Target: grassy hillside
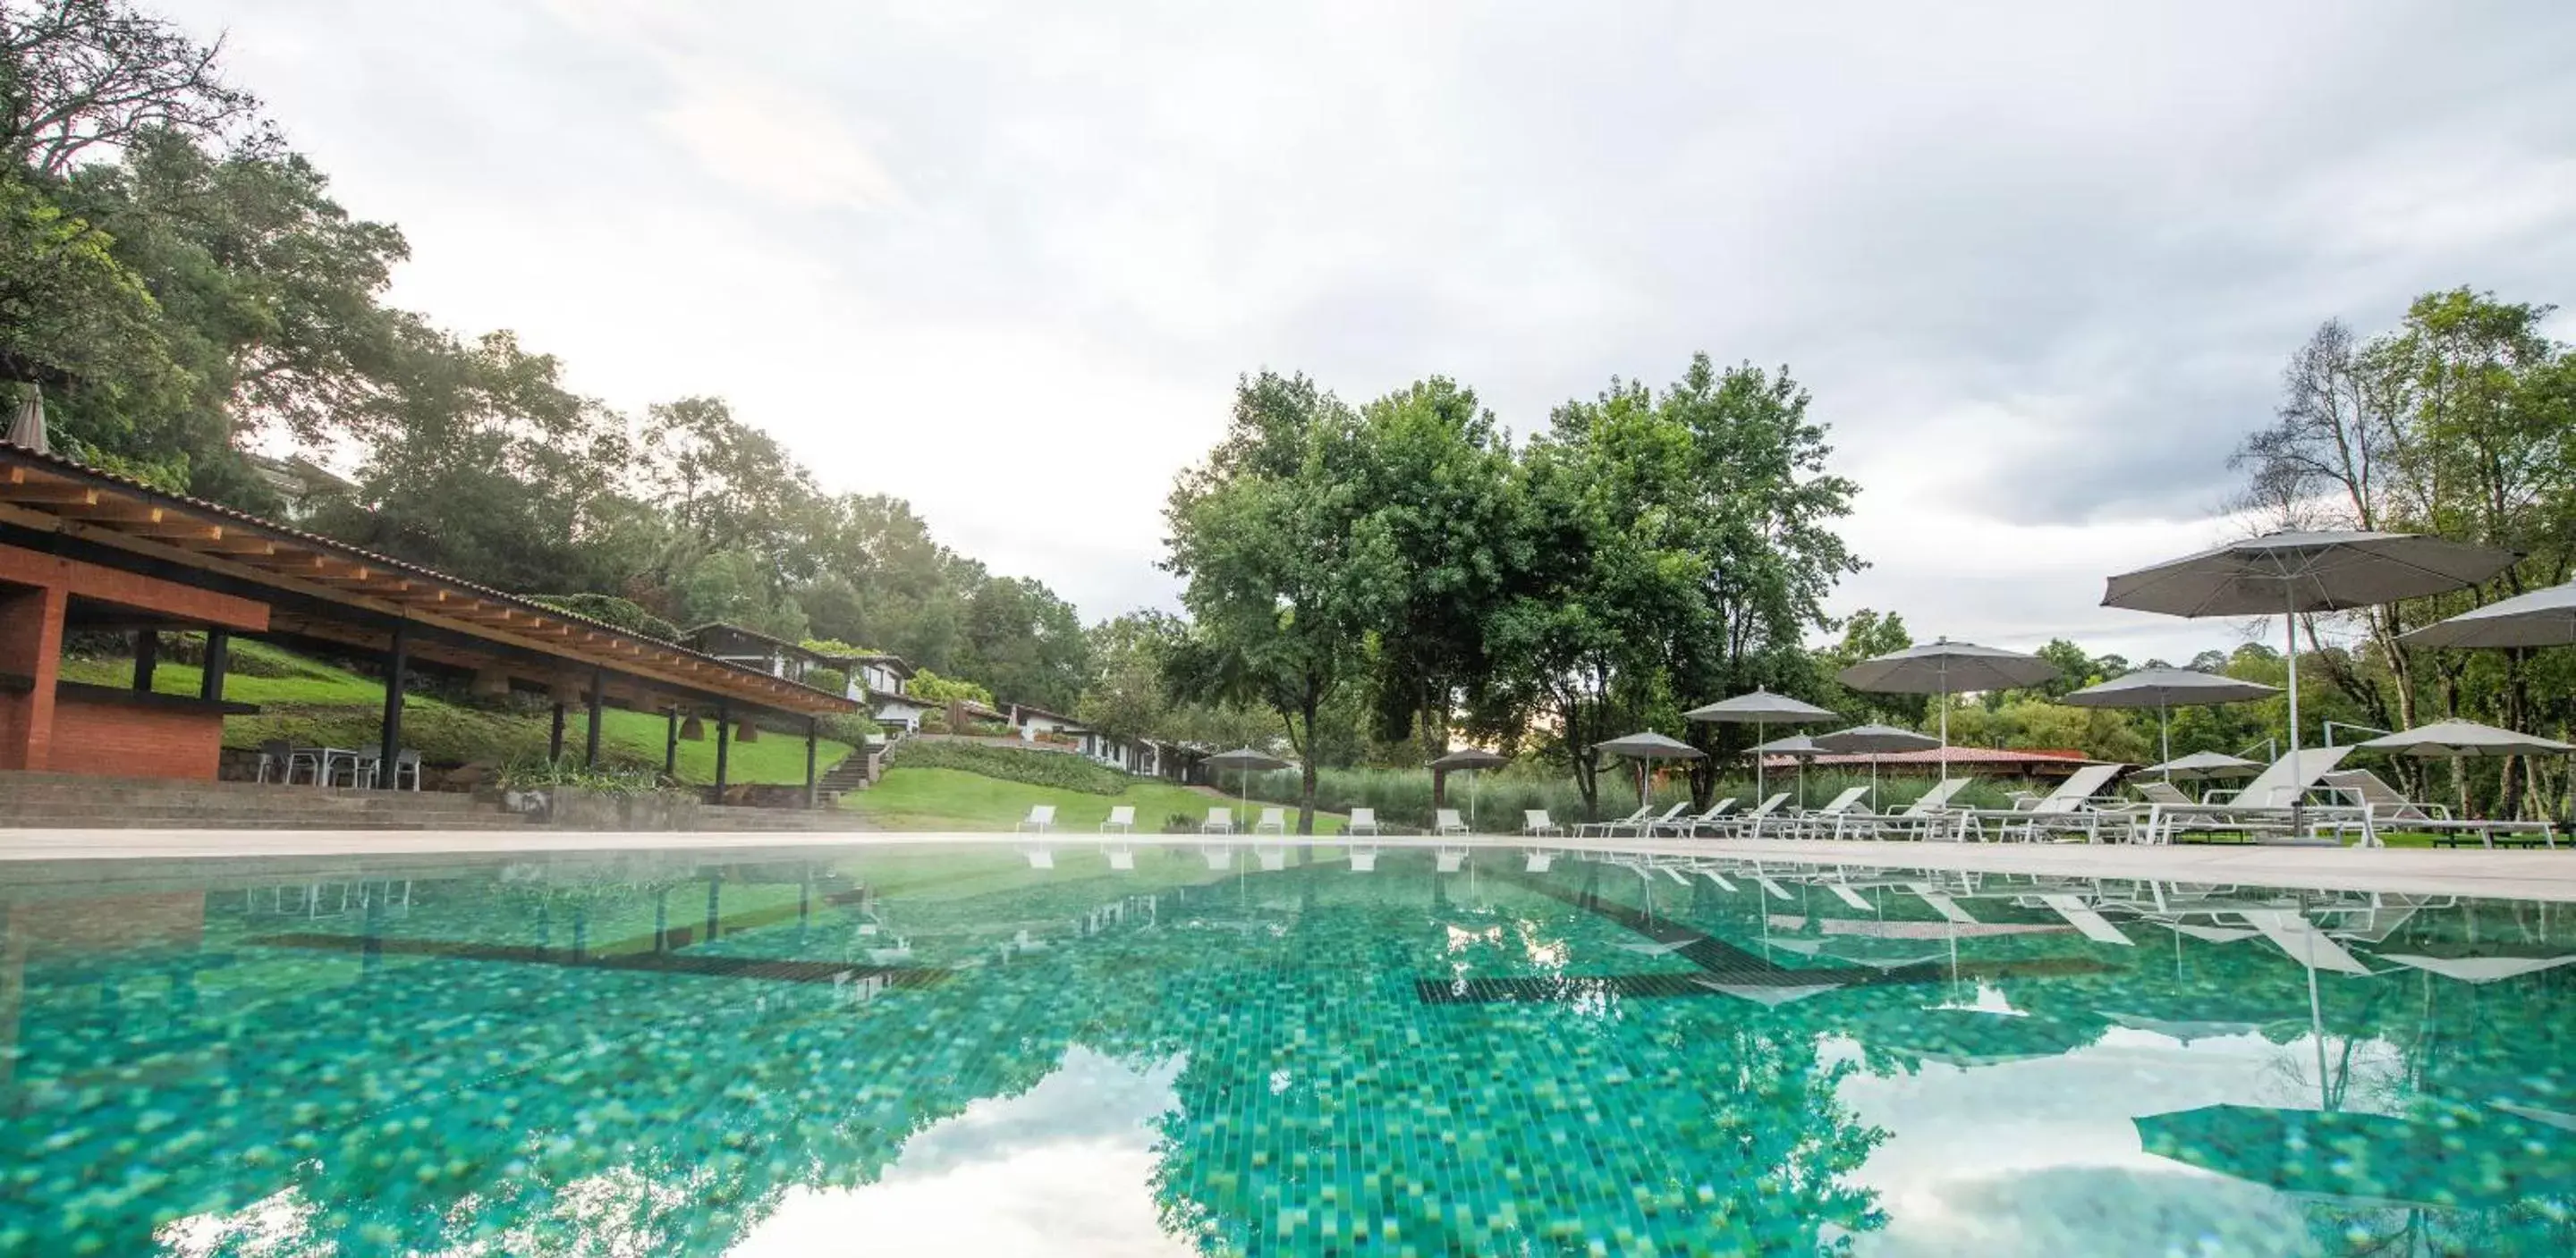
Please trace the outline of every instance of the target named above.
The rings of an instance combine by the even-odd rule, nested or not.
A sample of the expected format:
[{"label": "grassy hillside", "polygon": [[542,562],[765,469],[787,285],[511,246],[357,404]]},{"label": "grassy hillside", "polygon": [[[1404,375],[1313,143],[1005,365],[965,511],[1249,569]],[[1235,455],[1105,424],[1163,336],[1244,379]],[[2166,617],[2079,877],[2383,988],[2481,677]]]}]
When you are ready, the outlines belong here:
[{"label": "grassy hillside", "polygon": [[[863,815],[879,828],[900,831],[1006,831],[1025,817],[1033,805],[1056,804],[1059,830],[1092,833],[1116,805],[1135,806],[1138,831],[1161,832],[1168,817],[1180,813],[1195,823],[1224,801],[1165,781],[1139,779],[1116,795],[1102,795],[1007,781],[949,768],[890,768],[874,788],[844,797],[843,807]],[[1317,832],[1334,834],[1341,829],[1342,817],[1319,813]]]},{"label": "grassy hillside", "polygon": [[[227,699],[262,706],[260,715],[226,719],[225,745],[249,748],[271,739],[344,747],[373,747],[379,738],[383,691],[380,682],[258,643],[236,641],[225,690]],[[550,714],[494,711],[451,704],[430,695],[407,695],[403,741],[433,763],[505,764],[516,759],[542,759],[547,749]],[[805,772],[803,739],[773,734],[751,743],[735,742],[729,755],[728,781],[745,784],[802,784]],[[660,715],[610,709],[603,714],[602,755],[609,762],[660,767],[667,727]],[[108,685],[129,684],[132,665],[126,660],[65,659],[61,673],[66,679]],[[712,784],[716,746],[711,725],[707,739],[680,743],[678,773],[683,782]],[[155,692],[195,695],[202,675],[196,666],[164,662],[155,670]],[[586,714],[577,709],[567,715],[565,746],[576,753],[584,745]],[[826,740],[818,746],[818,767],[826,771],[851,753],[847,744]]]}]

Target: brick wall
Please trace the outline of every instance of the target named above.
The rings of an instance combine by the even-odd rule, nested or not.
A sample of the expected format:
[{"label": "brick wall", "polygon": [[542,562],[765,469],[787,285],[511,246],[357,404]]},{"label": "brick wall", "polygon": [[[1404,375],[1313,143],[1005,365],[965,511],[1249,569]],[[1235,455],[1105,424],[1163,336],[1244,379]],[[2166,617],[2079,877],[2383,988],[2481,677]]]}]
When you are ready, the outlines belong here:
[{"label": "brick wall", "polygon": [[55,772],[109,776],[213,780],[218,776],[223,722],[218,714],[160,710],[61,696],[55,704],[49,769]]}]

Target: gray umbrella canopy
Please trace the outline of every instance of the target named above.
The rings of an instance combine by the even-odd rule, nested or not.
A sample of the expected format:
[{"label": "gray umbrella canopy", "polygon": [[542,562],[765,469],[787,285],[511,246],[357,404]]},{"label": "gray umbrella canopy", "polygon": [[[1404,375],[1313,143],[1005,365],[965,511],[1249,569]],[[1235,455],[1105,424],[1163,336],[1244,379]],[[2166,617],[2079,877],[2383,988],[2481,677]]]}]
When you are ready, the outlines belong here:
[{"label": "gray umbrella canopy", "polygon": [[2222,753],[2204,751],[2169,760],[2147,768],[2144,772],[2160,772],[2169,780],[2193,780],[2255,776],[2264,767],[2256,762]]},{"label": "gray umbrella canopy", "polygon": [[1872,755],[1918,751],[1943,746],[1937,739],[1917,732],[1880,724],[1868,724],[1814,736],[1811,741],[1818,748],[1834,754],[1867,754]]},{"label": "gray umbrella canopy", "polygon": [[0,434],[8,443],[41,454],[50,451],[41,387],[29,384],[23,401],[12,417],[12,421],[5,434]]},{"label": "gray umbrella canopy", "polygon": [[1653,731],[1641,732],[1593,744],[1592,751],[1634,758],[1639,762],[1638,798],[1641,805],[1647,802],[1647,762],[1662,760],[1690,760],[1704,758],[1706,753],[1677,740]]},{"label": "gray umbrella canopy", "polygon": [[1774,723],[1792,723],[1838,719],[1838,714],[1818,706],[1761,689],[1712,703],[1685,713],[1687,719],[1704,722],[1765,724]]},{"label": "gray umbrella canopy", "polygon": [[2169,707],[2176,706],[2212,705],[2263,698],[2280,692],[2279,688],[2194,670],[2165,668],[2142,670],[2069,693],[2058,701],[2072,706],[2102,708],[2155,708],[2159,713],[2160,747],[2164,759],[2171,760]]},{"label": "gray umbrella canopy", "polygon": [[1680,741],[1652,731],[1645,731],[1593,744],[1592,751],[1644,760],[1687,760],[1703,758],[1705,753]]},{"label": "gray umbrella canopy", "polygon": [[2576,644],[2576,581],[2506,599],[2402,635],[2399,641],[2416,646],[2459,648],[2506,648]]},{"label": "gray umbrella canopy", "polygon": [[2161,668],[2136,671],[2065,695],[2058,701],[2072,706],[2106,708],[2148,708],[2218,704],[2265,698],[2279,693],[2281,688],[2188,669]]},{"label": "gray umbrella canopy", "polygon": [[2283,615],[2288,643],[2288,746],[2294,756],[2300,749],[2296,614],[2372,606],[2459,589],[2495,575],[2516,560],[2510,552],[2422,535],[2360,531],[2280,531],[2247,539],[2108,579],[2103,605],[2190,617]]},{"label": "gray umbrella canopy", "polygon": [[1793,735],[1757,744],[1747,750],[1749,754],[1762,755],[1783,755],[1802,758],[1811,758],[1825,753],[1826,749],[1818,745],[1811,737],[1804,735]]},{"label": "gray umbrella canopy", "polygon": [[[1762,738],[1769,723],[1797,724],[1802,722],[1840,719],[1837,714],[1812,704],[1757,688],[1752,692],[1712,703],[1685,713],[1689,720],[1718,723],[1748,723],[1755,724],[1757,741]],[[1762,757],[1757,753],[1753,762],[1756,771],[1755,798],[1762,798],[1766,789]]]},{"label": "gray umbrella canopy", "polygon": [[[2038,684],[2059,677],[2060,669],[2035,655],[1943,640],[1866,660],[1840,671],[1838,680],[1858,690],[1882,693],[1932,694],[1941,696],[1939,746],[1947,748],[1948,696],[1957,693],[2007,689]],[[1942,777],[1947,778],[1948,762],[1943,758]]]},{"label": "gray umbrella canopy", "polygon": [[2561,754],[2576,753],[2575,745],[2468,721],[2446,720],[2363,742],[2359,747],[2429,758]]},{"label": "gray umbrella canopy", "polygon": [[2038,684],[2059,676],[2059,669],[2047,661],[2025,653],[1942,640],[1866,660],[1842,670],[1836,677],[1844,684],[1868,692],[1942,695],[2015,688]]},{"label": "gray umbrella canopy", "polygon": [[1467,813],[1470,833],[1474,832],[1476,811],[1475,805],[1478,771],[1501,767],[1509,763],[1508,758],[1486,749],[1469,747],[1454,751],[1429,762],[1427,767],[1436,772],[1469,771],[1470,803]]},{"label": "gray umbrella canopy", "polygon": [[2515,561],[2511,552],[2423,535],[2378,532],[2288,531],[2264,534],[2109,579],[2103,605],[2190,617],[2257,616],[2352,609],[2451,591],[2488,579]]},{"label": "gray umbrella canopy", "polygon": [[1290,767],[1290,762],[1247,747],[1212,755],[1202,762],[1211,768],[1263,771],[1282,769]]}]

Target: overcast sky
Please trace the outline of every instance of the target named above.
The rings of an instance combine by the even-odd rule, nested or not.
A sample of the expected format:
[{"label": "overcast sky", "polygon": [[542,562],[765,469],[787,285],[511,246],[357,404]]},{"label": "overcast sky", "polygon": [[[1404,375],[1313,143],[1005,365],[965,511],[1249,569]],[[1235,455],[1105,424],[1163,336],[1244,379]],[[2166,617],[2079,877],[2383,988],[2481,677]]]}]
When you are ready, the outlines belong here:
[{"label": "overcast sky", "polygon": [[1846,534],[1872,565],[1834,603],[1899,609],[1916,633],[2028,647],[2060,634],[2139,658],[2240,641],[2242,627],[2100,610],[2101,577],[2221,540],[2229,449],[2269,414],[2281,362],[2320,320],[2384,329],[2418,291],[2467,283],[2519,301],[2576,299],[2576,4],[1854,5],[1385,5],[683,3],[646,0],[167,0],[170,13],[206,33],[230,29],[230,62],[360,215],[398,222],[414,247],[394,297],[467,333],[501,327],[568,361],[573,387],[623,407],[711,392],[794,447],[828,487],[905,496],[949,543],[1005,572],[1038,576],[1095,618],[1176,595],[1156,561],[1165,486],[1218,436],[1238,373],[1303,369],[1354,403],[1431,373],[1466,381],[1518,433],[1616,375],[1667,382],[1694,351],[1794,369],[1863,493]]}]

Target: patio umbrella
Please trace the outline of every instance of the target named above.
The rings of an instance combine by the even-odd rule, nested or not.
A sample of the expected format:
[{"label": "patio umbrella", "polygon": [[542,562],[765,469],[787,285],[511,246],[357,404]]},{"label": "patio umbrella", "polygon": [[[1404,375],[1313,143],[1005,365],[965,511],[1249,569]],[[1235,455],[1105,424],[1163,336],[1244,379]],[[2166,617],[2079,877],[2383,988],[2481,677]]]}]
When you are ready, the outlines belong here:
[{"label": "patio umbrella", "polygon": [[8,443],[39,454],[50,453],[41,387],[30,382],[24,399],[15,414],[4,438]]},{"label": "patio umbrella", "polygon": [[2504,648],[2576,644],[2576,581],[2506,599],[2401,635],[2400,641],[2411,645],[2450,648]]},{"label": "patio umbrella", "polygon": [[2223,753],[2205,751],[2191,754],[2148,767],[2147,772],[2162,772],[2166,780],[2197,780],[2228,777],[2253,777],[2264,767],[2255,762]]},{"label": "patio umbrella", "polygon": [[[1939,747],[1947,749],[1947,698],[1953,694],[2031,686],[2060,676],[2058,667],[2034,655],[1944,640],[1869,659],[1841,671],[1836,677],[1844,684],[1866,692],[1937,695],[1941,698]],[[1946,782],[1948,762],[1945,755],[1940,768]]]},{"label": "patio umbrella", "polygon": [[2472,1209],[2500,1208],[2544,1193],[2576,1173],[2566,1142],[2517,1115],[2435,1102],[2430,1122],[2386,1115],[2319,1110],[2280,1109],[2223,1104],[2132,1119],[2145,1152],[2290,1193],[2334,1199]]},{"label": "patio umbrella", "polygon": [[1824,749],[1816,745],[1812,738],[1804,735],[1794,735],[1757,744],[1747,751],[1755,757],[1758,773],[1763,758],[1772,755],[1782,755],[1794,758],[1798,766],[1797,807],[1803,807],[1805,801],[1803,779],[1806,764],[1815,757],[1824,753]]},{"label": "patio umbrella", "polygon": [[2515,561],[2513,553],[2415,534],[2350,531],[2277,531],[2108,579],[2103,605],[2190,617],[2284,615],[2288,652],[2289,748],[2294,756],[2300,749],[2296,620],[2297,614],[2365,607],[2455,590],[2487,579]]},{"label": "patio umbrella", "polygon": [[1908,752],[1947,746],[1942,742],[1917,732],[1879,724],[1867,724],[1816,736],[1811,741],[1824,751],[1840,754],[1865,754],[1871,756],[1871,810],[1878,811],[1878,756],[1882,754]]},{"label": "patio umbrella", "polygon": [[2066,694],[2058,701],[2073,706],[2092,708],[2155,708],[2159,715],[2161,757],[2171,761],[2169,706],[2215,705],[2262,698],[2279,692],[2278,688],[2219,675],[2186,669],[2163,668],[2141,670]]},{"label": "patio umbrella", "polygon": [[2468,721],[2446,720],[2359,743],[2358,747],[2428,758],[2564,754],[2576,753],[2576,745]]},{"label": "patio umbrella", "polygon": [[[1686,719],[1716,723],[1750,723],[1756,726],[1757,743],[1766,739],[1768,723],[1794,724],[1838,719],[1838,714],[1814,705],[1759,688],[1752,692],[1709,704],[1686,713]],[[1765,796],[1762,757],[1756,753],[1754,760],[1756,771],[1756,802]]]},{"label": "patio umbrella", "polygon": [[1668,736],[1650,730],[1592,744],[1591,751],[1632,758],[1638,762],[1640,806],[1647,803],[1647,776],[1649,764],[1656,761],[1702,759],[1706,753]]},{"label": "patio umbrella", "polygon": [[2576,954],[2548,956],[2500,956],[2444,957],[2382,952],[2377,959],[2441,975],[2457,980],[2481,985],[2553,968],[2576,961]]},{"label": "patio umbrella", "polygon": [[1244,807],[1248,812],[1248,774],[1254,771],[1271,771],[1289,767],[1289,762],[1256,750],[1246,747],[1209,756],[1203,763],[1214,769],[1239,769],[1239,791]]},{"label": "patio umbrella", "polygon": [[1504,766],[1509,763],[1507,758],[1488,750],[1470,747],[1449,753],[1430,762],[1428,767],[1436,771],[1468,771],[1471,796],[1468,816],[1470,833],[1474,833],[1476,822],[1476,785],[1482,770]]}]

